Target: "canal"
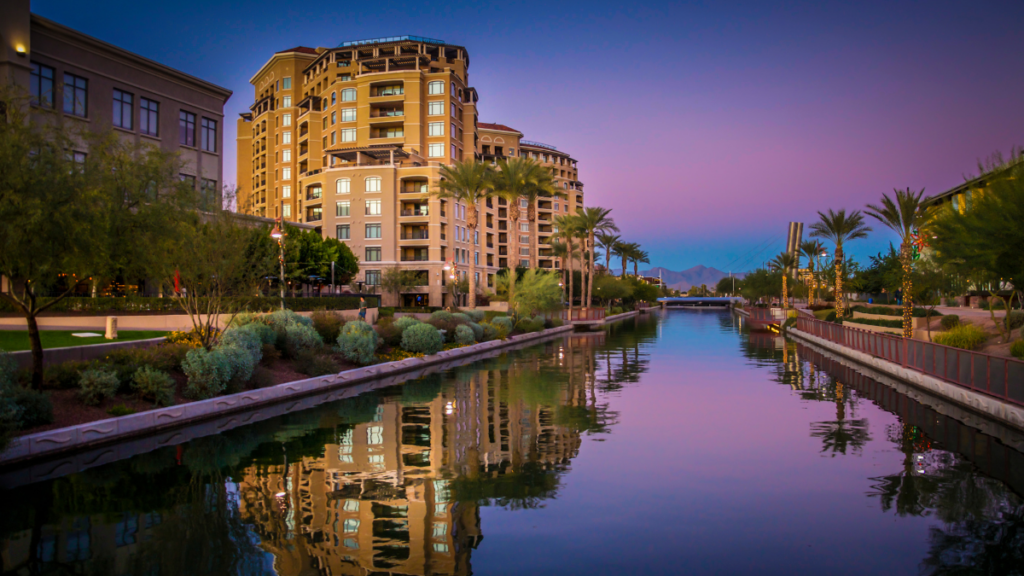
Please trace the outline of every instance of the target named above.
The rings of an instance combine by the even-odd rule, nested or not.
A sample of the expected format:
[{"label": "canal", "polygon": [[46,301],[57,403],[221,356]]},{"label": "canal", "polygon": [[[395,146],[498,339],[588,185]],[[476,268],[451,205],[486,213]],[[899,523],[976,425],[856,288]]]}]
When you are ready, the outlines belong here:
[{"label": "canal", "polygon": [[615,324],[603,332],[571,335],[387,388],[51,479],[3,490],[0,535],[4,574],[362,574],[1019,574],[1024,566],[1024,454],[948,415],[956,411],[920,403],[806,347],[769,333],[749,333],[728,312],[673,310]]}]

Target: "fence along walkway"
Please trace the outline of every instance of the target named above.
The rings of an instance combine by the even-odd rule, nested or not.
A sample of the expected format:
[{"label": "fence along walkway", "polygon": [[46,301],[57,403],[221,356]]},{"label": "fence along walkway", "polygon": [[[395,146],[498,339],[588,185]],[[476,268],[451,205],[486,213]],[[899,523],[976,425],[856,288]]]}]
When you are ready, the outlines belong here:
[{"label": "fence along walkway", "polygon": [[905,368],[917,371],[958,386],[997,398],[1017,406],[1024,406],[1024,362],[1015,359],[1000,357],[902,337],[853,328],[800,315],[797,320],[797,329],[826,340],[900,365]]}]

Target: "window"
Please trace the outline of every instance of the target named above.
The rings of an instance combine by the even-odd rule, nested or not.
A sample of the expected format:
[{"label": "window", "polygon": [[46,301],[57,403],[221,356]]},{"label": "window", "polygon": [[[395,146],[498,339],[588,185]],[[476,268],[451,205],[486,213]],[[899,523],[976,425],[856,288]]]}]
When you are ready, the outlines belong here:
[{"label": "window", "polygon": [[331,144],[332,145],[333,145],[337,144],[337,133],[336,131],[332,131],[330,136]]},{"label": "window", "polygon": [[73,151],[72,154],[72,161],[81,169],[84,165],[86,161],[87,155],[85,152]]},{"label": "window", "polygon": [[291,135],[292,133],[288,131],[282,133],[282,143],[285,144],[289,144],[292,142]]},{"label": "window", "polygon": [[292,105],[292,97],[290,96],[284,96],[282,100],[282,107],[287,108],[291,107]]},{"label": "window", "polygon": [[559,208],[559,204],[558,202],[554,202],[553,204],[553,208],[556,212],[557,211],[561,208]]},{"label": "window", "polygon": [[365,207],[365,215],[381,215],[381,200],[367,200]]},{"label": "window", "polygon": [[378,223],[374,224],[365,224],[365,239],[377,239],[381,238],[381,224]]},{"label": "window", "polygon": [[350,216],[350,201],[338,201],[336,204],[336,216],[341,217],[346,217]]},{"label": "window", "polygon": [[509,148],[509,156],[515,156],[515,149],[513,148]]},{"label": "window", "polygon": [[520,254],[524,256],[529,256],[530,254],[530,248],[528,247],[521,247],[520,250]]},{"label": "window", "polygon": [[290,198],[291,196],[291,186],[289,185],[283,185],[282,188],[282,198]]},{"label": "window", "polygon": [[291,126],[292,124],[292,117],[290,113],[287,113],[282,115],[282,126]]},{"label": "window", "polygon": [[433,122],[428,124],[428,136],[444,136],[444,126],[443,122]]},{"label": "window", "polygon": [[291,167],[284,167],[282,170],[282,180],[286,180],[287,181],[291,180]]},{"label": "window", "polygon": [[[451,133],[450,131],[451,136],[455,137],[456,136],[458,132],[457,131],[456,126],[453,122],[451,125]],[[501,155],[500,147],[496,147],[496,154]]]},{"label": "window", "polygon": [[64,73],[64,105],[63,109],[65,113],[81,117],[86,117],[87,113],[88,95],[87,97],[88,85],[88,80],[84,78],[68,73]]},{"label": "window", "polygon": [[194,190],[195,188],[196,177],[194,175],[184,174],[179,174],[179,180],[187,185],[189,188]]},{"label": "window", "polygon": [[475,245],[479,245],[479,232],[478,230],[474,230],[474,243]]},{"label": "window", "polygon": [[348,88],[341,91],[341,100],[344,102],[356,101],[356,89],[352,88]]},{"label": "window", "polygon": [[451,144],[451,156],[452,160],[457,159],[457,149],[455,144]]},{"label": "window", "polygon": [[210,179],[202,179],[200,189],[201,197],[200,201],[202,206],[207,209],[215,207],[219,198],[217,181]]},{"label": "window", "polygon": [[337,112],[331,112],[331,121],[330,119],[331,125],[332,125],[336,124],[337,120]]},{"label": "window", "polygon": [[153,136],[159,136],[159,102],[145,98],[140,98],[140,133]]},{"label": "window", "polygon": [[354,142],[356,139],[356,129],[352,128],[347,129],[341,129],[341,142]]},{"label": "window", "polygon": [[442,143],[432,143],[428,145],[428,157],[442,157],[444,156]]},{"label": "window", "polygon": [[[369,262],[381,262],[381,247],[367,247],[365,250],[365,257],[364,261]],[[369,284],[369,281],[366,283]]]},{"label": "window", "polygon": [[520,235],[519,238],[519,242],[522,243],[529,243],[530,241],[530,236],[528,235]]},{"label": "window", "polygon": [[456,87],[454,82],[451,82],[451,90],[450,94],[454,97],[456,93]]},{"label": "window", "polygon": [[360,522],[359,519],[349,518],[344,520],[343,527],[343,531],[347,533],[357,532],[359,527]]},{"label": "window", "polygon": [[55,70],[53,68],[32,62],[31,75],[31,104],[53,109],[55,103],[53,95]]},{"label": "window", "polygon": [[217,121],[204,117],[201,121],[201,150],[212,152],[217,152]]},{"label": "window", "polygon": [[351,190],[350,185],[350,180],[347,178],[336,180],[336,194],[349,194]]},{"label": "window", "polygon": [[133,126],[132,121],[133,115],[132,111],[133,101],[133,95],[114,88],[113,93],[113,114],[112,121],[114,126],[128,130],[132,130]]},{"label": "window", "polygon": [[457,108],[454,102],[450,104],[451,113],[451,117],[453,118],[457,118]]},{"label": "window", "polygon": [[291,149],[286,149],[282,150],[282,162],[286,163],[291,161],[292,159],[292,153]]},{"label": "window", "polygon": [[365,192],[381,192],[381,178],[377,177],[368,177],[365,181]]},{"label": "window", "polygon": [[[474,252],[474,256],[475,264],[479,266],[479,252]],[[476,277],[476,281],[479,282],[479,273],[477,273]]]},{"label": "window", "polygon": [[335,105],[337,101],[337,94],[336,92],[332,92],[331,95],[331,105]]},{"label": "window", "polygon": [[530,264],[529,260],[523,259],[522,260],[521,258],[519,267],[524,268],[529,268]]},{"label": "window", "polygon": [[187,146],[195,147],[195,138],[196,118],[194,114],[184,111],[179,111],[179,144]]},{"label": "window", "polygon": [[291,89],[292,86],[291,77],[286,77],[282,79],[282,89],[287,90]]},{"label": "window", "polygon": [[291,206],[290,204],[286,204],[283,206],[282,217],[286,218],[290,218],[291,216]]},{"label": "window", "polygon": [[365,273],[365,281],[366,285],[371,286],[375,286],[380,285],[380,270],[367,270]]},{"label": "window", "polygon": [[526,199],[520,199],[520,208],[525,209],[529,208],[529,201]]},{"label": "window", "polygon": [[428,115],[443,115],[444,112],[443,107],[444,101],[433,101],[428,103]]},{"label": "window", "polygon": [[434,81],[428,83],[428,94],[434,95],[437,94],[443,94],[444,85],[442,81]]},{"label": "window", "polygon": [[529,232],[529,224],[527,223],[520,223],[519,228],[521,232]]},{"label": "window", "polygon": [[339,240],[350,240],[350,226],[346,224],[347,225],[336,225],[336,238]]},{"label": "window", "polygon": [[352,122],[356,121],[356,108],[347,108],[341,110],[341,122]]}]

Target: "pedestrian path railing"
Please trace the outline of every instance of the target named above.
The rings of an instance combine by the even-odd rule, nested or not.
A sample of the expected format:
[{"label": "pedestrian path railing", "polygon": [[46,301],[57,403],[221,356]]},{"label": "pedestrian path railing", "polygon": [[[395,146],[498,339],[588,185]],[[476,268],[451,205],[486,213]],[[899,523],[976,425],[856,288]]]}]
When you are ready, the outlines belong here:
[{"label": "pedestrian path railing", "polygon": [[869,355],[875,356],[955,385],[1001,399],[1016,405],[1024,406],[1024,362],[1015,359],[996,356],[888,334],[872,332],[803,316],[799,316],[796,326],[798,330]]},{"label": "pedestrian path railing", "polygon": [[747,309],[749,313],[749,319],[753,321],[769,323],[780,323],[785,322],[787,315],[787,310],[780,308],[763,308],[753,307]]},{"label": "pedestrian path railing", "polygon": [[579,321],[597,321],[604,320],[605,316],[605,308],[572,308],[562,310],[561,314],[562,320],[566,322]]}]

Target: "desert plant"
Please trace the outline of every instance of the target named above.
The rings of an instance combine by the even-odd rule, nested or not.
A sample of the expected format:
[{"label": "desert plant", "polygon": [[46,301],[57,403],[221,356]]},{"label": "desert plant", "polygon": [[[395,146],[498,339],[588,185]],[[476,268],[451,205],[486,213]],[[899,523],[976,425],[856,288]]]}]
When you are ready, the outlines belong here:
[{"label": "desert plant", "polygon": [[228,330],[222,335],[217,348],[233,346],[237,347],[247,352],[251,358],[251,363],[254,365],[259,363],[262,358],[262,348],[264,343],[261,337],[257,324],[250,324],[240,328]]},{"label": "desert plant", "polygon": [[935,334],[934,341],[939,344],[966,350],[974,350],[982,344],[988,339],[988,335],[978,326],[971,324],[962,324],[948,331]]},{"label": "desert plant", "polygon": [[311,325],[297,324],[289,324],[285,329],[285,351],[289,356],[295,358],[300,351],[315,350],[323,345],[323,341],[321,337]]},{"label": "desert plant", "polygon": [[463,345],[470,345],[476,342],[474,331],[467,325],[459,325],[456,329],[456,343]]},{"label": "desert plant", "polygon": [[288,309],[274,311],[274,312],[262,318],[265,322],[276,328],[282,329],[286,327],[290,324],[301,324],[312,327],[313,323],[311,318],[300,315],[293,311]]},{"label": "desert plant", "polygon": [[481,310],[465,310],[462,312],[469,317],[471,321],[478,323],[484,320],[486,313]]},{"label": "desert plant", "polygon": [[447,322],[452,320],[452,313],[444,310],[437,310],[430,315],[430,320],[436,320],[443,321]]},{"label": "desert plant", "polygon": [[382,342],[389,347],[394,347],[399,345],[401,341],[402,331],[392,317],[379,318],[377,323],[373,328],[378,334]]},{"label": "desert plant", "polygon": [[471,321],[470,316],[462,312],[458,312],[456,313],[452,313],[452,319],[458,322],[463,323],[467,323]]},{"label": "desert plant", "polygon": [[1013,310],[1008,313],[1008,322],[1007,322],[1009,330],[1013,330],[1024,326],[1024,312],[1017,310]]},{"label": "desert plant", "polygon": [[175,382],[170,375],[162,371],[148,367],[142,367],[134,373],[132,387],[141,398],[153,402],[155,406],[171,406],[174,402]]},{"label": "desert plant", "polygon": [[78,387],[80,376],[80,372],[89,368],[90,364],[88,362],[74,361],[69,361],[47,366],[44,371],[44,387],[62,389],[70,389]]},{"label": "desert plant", "polygon": [[117,417],[133,414],[136,412],[134,409],[130,408],[123,403],[121,404],[115,405],[107,409],[106,412],[109,415]]},{"label": "desert plant", "polygon": [[488,322],[484,322],[480,324],[483,332],[481,342],[493,340],[498,338],[498,331],[495,326]]},{"label": "desert plant", "polygon": [[90,369],[81,372],[79,380],[80,391],[79,394],[83,402],[88,405],[97,405],[105,398],[113,397],[120,385],[117,374],[114,370]]},{"label": "desert plant", "polygon": [[444,338],[436,328],[429,324],[421,323],[409,327],[403,332],[401,345],[402,349],[409,352],[427,354],[435,354],[443,348],[444,344]]},{"label": "desert plant", "polygon": [[299,352],[295,362],[296,369],[300,372],[308,376],[319,376],[329,374],[333,374],[339,372],[339,367],[332,357],[326,354],[321,353],[315,350],[303,350]]},{"label": "desert plant", "polygon": [[1024,359],[1024,340],[1017,340],[1011,344],[1010,349],[1011,355],[1019,359]]},{"label": "desert plant", "polygon": [[483,341],[483,327],[479,324],[475,322],[471,322],[466,325],[473,331],[474,337],[476,341]]},{"label": "desert plant", "polygon": [[845,244],[850,241],[866,237],[871,228],[864,224],[863,216],[858,210],[848,214],[845,209],[834,211],[829,209],[827,213],[818,212],[820,220],[811,225],[811,237],[829,240],[835,243],[834,265],[835,269],[835,292],[837,317],[842,318],[846,312],[843,289],[844,273],[843,261]]},{"label": "desert plant", "polygon": [[14,386],[12,395],[15,402],[21,409],[21,413],[19,421],[19,428],[23,430],[50,424],[54,421],[52,402],[48,393],[18,386]]},{"label": "desert plant", "polygon": [[414,317],[410,316],[404,316],[398,318],[394,320],[394,326],[402,332],[406,329],[416,324],[420,324],[420,321]]},{"label": "desert plant", "polygon": [[335,342],[345,322],[341,315],[334,311],[320,310],[312,313],[311,317],[312,326],[320,336],[323,342]]},{"label": "desert plant", "polygon": [[952,314],[941,317],[940,324],[943,330],[950,330],[960,325],[960,319],[958,315],[952,315]]},{"label": "desert plant", "polygon": [[181,368],[188,378],[184,394],[188,398],[200,400],[209,398],[219,395],[225,388],[232,375],[232,368],[227,357],[220,350],[208,351],[203,348],[198,348],[188,352]]},{"label": "desert plant", "polygon": [[495,328],[500,330],[504,329],[506,335],[513,330],[513,326],[512,319],[507,316],[495,316],[490,322]]},{"label": "desert plant", "polygon": [[375,352],[378,345],[378,335],[367,322],[357,321],[346,322],[337,339],[338,349],[346,359],[361,365],[369,364],[373,361]]}]

